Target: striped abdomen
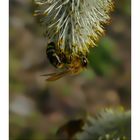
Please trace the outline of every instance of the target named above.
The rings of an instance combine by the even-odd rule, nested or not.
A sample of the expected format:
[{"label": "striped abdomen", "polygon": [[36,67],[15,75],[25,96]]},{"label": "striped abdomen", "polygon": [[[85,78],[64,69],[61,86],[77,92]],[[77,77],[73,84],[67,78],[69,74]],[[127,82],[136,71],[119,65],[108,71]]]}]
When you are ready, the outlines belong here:
[{"label": "striped abdomen", "polygon": [[49,43],[46,50],[46,54],[50,62],[53,66],[57,68],[61,68],[63,64],[61,61],[60,55],[59,57],[57,50],[56,52],[56,47],[54,43],[52,42],[50,43]]}]

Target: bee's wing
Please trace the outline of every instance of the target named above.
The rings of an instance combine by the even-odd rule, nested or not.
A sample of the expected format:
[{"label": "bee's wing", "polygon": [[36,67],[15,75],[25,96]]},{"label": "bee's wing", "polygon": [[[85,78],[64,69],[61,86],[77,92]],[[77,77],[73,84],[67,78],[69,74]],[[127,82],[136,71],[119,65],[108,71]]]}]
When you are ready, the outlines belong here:
[{"label": "bee's wing", "polygon": [[58,73],[51,74],[49,78],[46,79],[46,81],[53,81],[57,80],[61,78],[71,72],[69,71],[71,70],[68,70]]},{"label": "bee's wing", "polygon": [[48,74],[43,74],[39,76],[52,76],[58,74],[56,73],[50,73]]}]

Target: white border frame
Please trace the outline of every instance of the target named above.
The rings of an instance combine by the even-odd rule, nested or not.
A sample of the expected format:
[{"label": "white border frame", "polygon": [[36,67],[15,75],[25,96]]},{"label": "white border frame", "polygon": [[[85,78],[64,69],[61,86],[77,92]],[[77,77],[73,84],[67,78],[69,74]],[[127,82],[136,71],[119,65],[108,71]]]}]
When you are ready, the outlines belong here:
[{"label": "white border frame", "polygon": [[8,59],[10,58],[8,56],[9,40],[8,36],[9,32],[9,1],[7,0],[3,0],[2,2],[1,0],[0,17],[0,140],[8,140],[9,138],[9,120],[8,122],[9,116],[9,89],[8,87],[9,83],[8,79],[9,79],[8,75],[9,67]]},{"label": "white border frame", "polygon": [[132,35],[131,41],[132,39],[131,52],[131,67],[132,69],[131,74],[132,86],[131,84],[132,90],[131,89],[132,100],[131,98],[132,104],[132,123],[132,140],[139,140],[140,138],[140,1],[138,0],[131,0],[131,4],[132,10],[131,14],[132,18],[132,25],[131,29],[132,33],[131,35]]}]

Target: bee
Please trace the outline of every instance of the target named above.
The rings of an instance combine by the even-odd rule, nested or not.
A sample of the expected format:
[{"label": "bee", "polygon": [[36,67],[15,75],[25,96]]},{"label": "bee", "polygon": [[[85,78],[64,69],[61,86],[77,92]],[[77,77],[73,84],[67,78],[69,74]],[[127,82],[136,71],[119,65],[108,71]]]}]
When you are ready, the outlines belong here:
[{"label": "bee", "polygon": [[48,58],[50,62],[54,67],[59,68],[63,68],[64,70],[58,73],[53,73],[41,75],[44,76],[48,76],[50,77],[45,80],[50,81],[54,81],[59,79],[69,74],[77,74],[81,72],[83,70],[87,68],[88,61],[87,59],[87,55],[82,55],[84,54],[80,53],[73,55],[67,55],[67,56],[63,53],[61,51],[57,51],[54,43],[51,42],[48,46],[46,52]]},{"label": "bee", "polygon": [[80,118],[81,119],[71,120],[67,122],[67,123],[60,127],[56,133],[56,136],[62,140],[70,140],[74,137],[76,133],[81,132],[83,129],[84,124],[85,126],[85,120]]}]

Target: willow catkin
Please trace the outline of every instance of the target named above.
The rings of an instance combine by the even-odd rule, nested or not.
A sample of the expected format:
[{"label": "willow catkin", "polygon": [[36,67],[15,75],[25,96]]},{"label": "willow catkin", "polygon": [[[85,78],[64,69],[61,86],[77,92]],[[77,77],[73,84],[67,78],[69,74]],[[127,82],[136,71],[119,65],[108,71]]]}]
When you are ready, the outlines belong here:
[{"label": "willow catkin", "polygon": [[80,52],[85,55],[89,50],[90,47],[94,47],[99,39],[104,33],[104,30],[103,25],[109,22],[110,18],[109,14],[111,10],[112,12],[113,6],[113,0],[34,0],[35,4],[37,5],[37,9],[35,11],[35,16],[39,17],[40,21],[45,27],[45,37],[46,35],[48,41],[54,41],[58,48],[64,52],[73,54],[77,54]]}]

